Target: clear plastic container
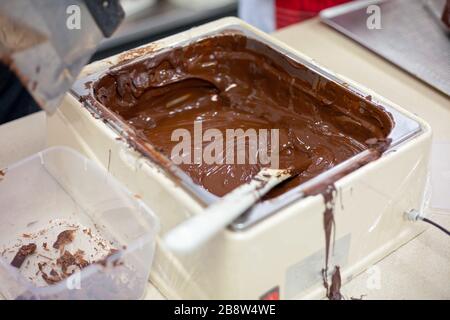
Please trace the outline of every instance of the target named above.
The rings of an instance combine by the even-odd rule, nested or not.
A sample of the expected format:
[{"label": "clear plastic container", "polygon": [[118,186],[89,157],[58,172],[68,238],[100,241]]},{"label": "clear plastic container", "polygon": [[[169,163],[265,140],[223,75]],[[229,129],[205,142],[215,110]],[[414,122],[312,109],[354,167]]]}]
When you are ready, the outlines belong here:
[{"label": "clear plastic container", "polygon": [[[19,162],[5,169],[0,172],[0,294],[7,299],[139,299],[144,295],[155,249],[155,236],[159,228],[157,219],[148,207],[136,196],[131,194],[103,168],[72,150],[64,147],[55,147],[43,151]],[[19,268],[11,264],[20,248],[32,243],[36,246],[35,252],[26,257]],[[64,230],[71,234],[69,241],[61,241],[56,245],[58,237]],[[65,254],[73,257],[68,263],[61,258]]]}]

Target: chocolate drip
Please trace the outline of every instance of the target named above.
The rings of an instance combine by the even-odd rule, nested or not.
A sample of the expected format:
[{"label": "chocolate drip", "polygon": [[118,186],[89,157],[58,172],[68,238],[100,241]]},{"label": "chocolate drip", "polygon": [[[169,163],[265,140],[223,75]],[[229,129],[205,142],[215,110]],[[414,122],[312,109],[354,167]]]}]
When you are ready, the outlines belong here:
[{"label": "chocolate drip", "polygon": [[341,287],[341,281],[340,268],[339,266],[335,266],[335,268],[334,272],[332,276],[331,285],[329,289],[328,291],[327,289],[327,295],[328,299],[333,300],[343,300],[344,298],[340,291]]},{"label": "chocolate drip", "polygon": [[[334,199],[336,191],[336,187],[332,184],[327,186],[326,190],[322,194],[324,199],[325,209],[323,217],[324,228],[325,234],[325,273],[328,269],[330,251],[331,237],[333,230],[335,226],[334,215]],[[333,242],[334,244],[334,239]]]},{"label": "chocolate drip", "polygon": [[[323,216],[323,223],[325,235],[325,266],[322,271],[323,284],[326,290],[326,296],[331,300],[341,300],[343,297],[340,291],[341,284],[340,267],[336,265],[333,273],[331,281],[331,285],[329,285],[328,278],[329,261],[330,253],[331,241],[332,233],[335,237],[335,227],[334,212],[336,189],[333,183],[326,186],[325,190],[321,193],[324,199],[325,210]],[[333,247],[334,245],[335,239],[333,236]]]}]

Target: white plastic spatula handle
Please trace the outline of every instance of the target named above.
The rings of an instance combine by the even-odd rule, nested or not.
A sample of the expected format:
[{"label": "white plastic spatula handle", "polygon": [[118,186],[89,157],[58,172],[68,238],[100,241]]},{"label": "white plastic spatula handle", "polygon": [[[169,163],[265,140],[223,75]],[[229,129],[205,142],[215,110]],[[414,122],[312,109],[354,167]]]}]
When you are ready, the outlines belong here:
[{"label": "white plastic spatula handle", "polygon": [[164,240],[167,247],[171,250],[177,253],[184,254],[190,253],[223,229],[244,212],[269,191],[274,187],[292,175],[288,170],[281,170],[264,168],[248,183],[237,188],[209,207],[204,212],[193,217],[177,226],[166,235]]}]

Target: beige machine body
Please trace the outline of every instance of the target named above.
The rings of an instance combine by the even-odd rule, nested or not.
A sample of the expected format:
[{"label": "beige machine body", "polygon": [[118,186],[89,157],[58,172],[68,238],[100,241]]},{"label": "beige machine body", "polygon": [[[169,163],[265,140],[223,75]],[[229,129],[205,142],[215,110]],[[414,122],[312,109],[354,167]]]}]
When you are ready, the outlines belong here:
[{"label": "beige machine body", "polygon": [[[322,195],[304,197],[293,202],[247,228],[240,230],[226,229],[205,245],[189,256],[177,256],[168,251],[159,239],[150,279],[167,298],[202,299],[263,299],[267,293],[278,292],[281,299],[311,298],[323,298],[325,291],[322,285],[321,270],[324,266],[325,248],[325,236],[323,226],[324,201]],[[238,28],[255,35],[298,59],[323,71],[368,95],[383,105],[388,105],[400,115],[414,121],[419,129],[392,147],[380,158],[339,179],[335,184],[337,192],[334,205],[335,223],[335,237],[330,266],[339,265],[344,283],[423,231],[425,227],[406,220],[403,214],[413,209],[422,210],[427,182],[431,134],[429,126],[420,119],[374,93],[317,65],[309,58],[271,37],[234,18],[226,18],[89,65],[84,70],[82,77],[87,77],[129,58],[151,55],[161,49],[229,28]],[[160,236],[190,216],[200,213],[205,205],[178,183],[162,168],[130,147],[117,131],[102,119],[93,115],[73,94],[67,94],[57,112],[48,119],[48,144],[70,146],[102,164],[115,176],[146,203],[158,216],[161,222]]]}]

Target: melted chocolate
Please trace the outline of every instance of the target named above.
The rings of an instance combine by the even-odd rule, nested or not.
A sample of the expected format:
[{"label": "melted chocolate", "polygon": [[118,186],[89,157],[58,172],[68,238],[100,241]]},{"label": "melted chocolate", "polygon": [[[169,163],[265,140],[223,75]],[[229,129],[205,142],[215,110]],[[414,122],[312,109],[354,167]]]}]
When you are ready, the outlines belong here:
[{"label": "melted chocolate", "polygon": [[[369,101],[351,92],[346,88],[324,78],[302,65],[284,56],[262,43],[239,34],[224,34],[201,40],[181,48],[175,48],[151,58],[111,70],[94,85],[94,96],[107,108],[117,114],[132,127],[145,143],[149,143],[166,156],[170,158],[172,149],[179,141],[170,141],[174,129],[186,128],[194,138],[194,120],[202,120],[203,131],[213,128],[220,130],[226,136],[225,129],[279,129],[279,168],[294,168],[301,171],[299,175],[274,189],[268,197],[274,197],[325,171],[369,147],[369,141],[385,140],[394,125],[389,114]],[[203,164],[181,164],[180,166],[194,181],[215,195],[222,196],[236,187],[250,180],[265,164]],[[203,149],[211,142],[203,142]]]}]

